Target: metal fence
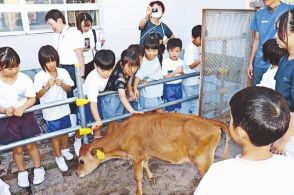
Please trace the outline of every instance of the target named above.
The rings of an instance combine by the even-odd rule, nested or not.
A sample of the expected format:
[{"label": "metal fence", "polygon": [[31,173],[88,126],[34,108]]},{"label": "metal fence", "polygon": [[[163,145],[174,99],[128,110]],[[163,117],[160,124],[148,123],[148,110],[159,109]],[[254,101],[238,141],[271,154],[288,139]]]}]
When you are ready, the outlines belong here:
[{"label": "metal fence", "polygon": [[[0,152],[14,148],[18,146],[24,145],[35,142],[52,138],[53,137],[69,133],[74,132],[81,128],[90,127],[95,123],[90,123],[86,124],[84,106],[79,106],[81,117],[81,124],[73,127],[50,133],[42,134],[38,136],[22,140],[6,145],[0,145]],[[30,112],[38,111],[43,109],[52,107],[76,102],[76,98],[72,97],[62,101],[54,102],[41,105],[36,105],[32,107],[25,111],[25,113]],[[146,84],[138,86],[141,88],[157,84],[185,78],[199,75],[199,73],[193,73],[170,78],[149,82]],[[139,110],[143,112],[148,112],[159,108],[168,106],[193,99],[198,97],[198,95],[193,96],[165,103],[157,107],[150,109]],[[80,72],[79,68],[76,68],[77,82],[77,92],[78,98],[83,98],[84,96],[82,89],[80,77]],[[123,119],[128,117],[132,115],[128,113],[129,114],[124,114],[119,116],[103,120],[102,119],[103,124],[122,119]],[[112,91],[111,92],[107,92],[99,94],[99,96],[103,96],[113,94],[118,92]],[[87,136],[83,136],[83,142],[86,143],[88,142]],[[6,116],[0,113],[0,118],[6,118]]]},{"label": "metal fence", "polygon": [[203,38],[202,55],[202,60],[201,79],[199,101],[199,115],[209,118],[216,118],[221,119],[226,118],[229,114],[229,107],[228,102],[233,94],[248,85],[248,79],[246,71],[249,63],[249,57],[253,38],[253,34],[250,28],[250,24],[254,16],[255,12],[254,10],[227,10],[205,9],[203,13],[202,40]]}]

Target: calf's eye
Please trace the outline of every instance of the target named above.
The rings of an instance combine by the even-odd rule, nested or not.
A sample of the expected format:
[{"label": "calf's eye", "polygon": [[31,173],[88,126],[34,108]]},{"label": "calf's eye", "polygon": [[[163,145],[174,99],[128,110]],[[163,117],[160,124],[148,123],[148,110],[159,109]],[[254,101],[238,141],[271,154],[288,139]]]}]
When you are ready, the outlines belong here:
[{"label": "calf's eye", "polygon": [[84,164],[84,161],[82,160],[79,161],[80,164]]}]

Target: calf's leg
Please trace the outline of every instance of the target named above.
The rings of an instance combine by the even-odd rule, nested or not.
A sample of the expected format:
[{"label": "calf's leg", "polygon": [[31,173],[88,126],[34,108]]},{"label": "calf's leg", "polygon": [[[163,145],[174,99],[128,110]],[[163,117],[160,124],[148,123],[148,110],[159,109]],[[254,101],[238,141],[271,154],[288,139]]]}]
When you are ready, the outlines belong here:
[{"label": "calf's leg", "polygon": [[137,185],[137,189],[136,194],[138,195],[142,195],[142,185],[143,169],[143,162],[142,160],[140,161],[135,161],[133,162],[134,166],[134,170],[135,178]]}]

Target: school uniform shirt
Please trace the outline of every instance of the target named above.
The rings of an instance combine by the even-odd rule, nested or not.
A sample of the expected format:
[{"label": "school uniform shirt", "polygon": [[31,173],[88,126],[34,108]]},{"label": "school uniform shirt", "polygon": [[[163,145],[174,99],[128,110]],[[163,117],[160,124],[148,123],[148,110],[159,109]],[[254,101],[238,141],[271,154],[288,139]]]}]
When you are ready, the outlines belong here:
[{"label": "school uniform shirt", "polygon": [[56,33],[56,36],[54,37],[53,44],[59,55],[60,59],[60,64],[65,65],[70,65],[78,63],[78,59],[74,51],[76,49],[80,48],[84,48],[84,40],[81,32],[75,28],[73,27],[65,26],[61,33]]},{"label": "school uniform shirt", "polygon": [[[49,103],[56,102],[67,99],[67,92],[60,86],[55,85],[57,84],[53,84],[48,90],[40,99],[40,103],[43,104]],[[51,121],[59,119],[70,114],[70,108],[68,104],[64,104],[66,105],[62,105],[50,108],[44,109],[42,110],[43,116],[46,121]],[[46,86],[49,80],[49,79],[53,77],[47,72],[46,73],[43,69],[35,75],[34,84],[36,92],[36,93]],[[57,68],[57,79],[60,79],[63,83],[72,87],[74,86],[74,83],[69,74],[65,69],[61,68]]]},{"label": "school uniform shirt", "polygon": [[275,26],[277,21],[282,14],[291,9],[294,8],[294,6],[293,5],[289,5],[282,2],[281,3],[281,4],[276,7],[271,13],[268,8],[268,7],[261,8],[261,9],[257,11],[251,24],[251,30],[252,30],[259,33],[259,39],[258,46],[254,61],[254,66],[260,68],[267,68],[271,65],[268,61],[264,61],[263,59],[263,55],[262,48],[263,43],[270,39],[274,38],[275,34],[276,34],[276,30]]},{"label": "school uniform shirt", "polygon": [[[136,78],[137,76],[140,80],[144,80],[148,82],[158,80],[163,78],[163,76],[161,66],[158,57],[155,57],[152,61],[148,60],[144,57],[142,61],[142,63],[139,69],[136,74]],[[163,84],[159,84],[150,86],[142,88],[141,87],[140,95],[147,98],[152,98],[161,97],[163,94]]]},{"label": "school uniform shirt", "polygon": [[278,69],[278,67],[274,67],[273,69],[271,65],[268,70],[263,74],[262,79],[258,85],[257,83],[257,86],[261,86],[273,89],[274,90],[275,90],[276,80],[274,78]]},{"label": "school uniform shirt", "polygon": [[4,83],[0,78],[0,107],[5,108],[11,107],[15,107],[16,108],[21,106],[27,101],[27,97],[36,97],[36,92],[35,94],[34,86],[32,81],[28,76],[23,73],[19,72],[17,75],[17,79],[12,85]]},{"label": "school uniform shirt", "polygon": [[97,102],[97,98],[99,94],[99,93],[104,91],[109,78],[106,79],[102,77],[101,76],[96,70],[95,68],[93,71],[91,71],[87,77],[83,86],[84,94],[86,94],[87,98],[90,102]]},{"label": "school uniform shirt", "polygon": [[[195,72],[199,72],[201,64],[192,69],[188,66],[190,65],[196,60],[200,59],[200,49],[195,45],[191,42],[186,46],[184,56],[184,66],[183,68],[184,74],[194,73]],[[191,77],[184,79],[183,80],[182,84],[186,86],[190,86],[197,85],[200,83],[200,76],[193,76],[195,77]]]},{"label": "school uniform shirt", "polygon": [[[163,75],[166,75],[174,71],[178,67],[184,66],[182,65],[184,64],[183,60],[179,59],[179,58],[176,60],[172,60],[172,59],[168,57],[169,58],[164,59],[162,63],[162,71]],[[165,84],[177,84],[183,81],[181,80],[183,79],[178,79],[180,80],[170,81],[172,82],[168,82]],[[181,75],[179,74],[175,75],[177,76]]]},{"label": "school uniform shirt", "polygon": [[193,195],[265,195],[293,195],[294,193],[293,177],[294,173],[294,161],[282,155],[273,155],[270,159],[256,161],[243,159],[238,156],[235,158],[214,163],[209,169],[200,182]]}]

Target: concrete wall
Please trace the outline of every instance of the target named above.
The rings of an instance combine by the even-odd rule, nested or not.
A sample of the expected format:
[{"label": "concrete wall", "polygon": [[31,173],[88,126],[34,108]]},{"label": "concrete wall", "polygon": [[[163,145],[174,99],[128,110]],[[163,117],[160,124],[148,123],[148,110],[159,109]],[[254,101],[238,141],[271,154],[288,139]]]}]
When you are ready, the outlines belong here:
[{"label": "concrete wall", "polygon": [[[138,24],[140,19],[145,16],[146,8],[150,1],[150,0],[101,0],[102,2],[102,19],[101,24],[105,31],[106,41],[105,47],[113,50],[117,56],[130,44],[139,42],[139,35]],[[243,9],[248,8],[248,0],[207,0],[203,1],[193,0],[162,0],[166,7],[166,12],[161,20],[169,26],[177,37],[182,39],[184,46],[190,41],[192,27],[198,24],[201,24],[202,18],[202,9],[208,8],[223,9]],[[42,45],[51,44],[53,33],[44,33],[42,34],[36,34],[0,37],[0,46],[9,46],[14,48],[19,54],[22,62],[21,65],[21,69],[23,70],[35,68],[39,68],[39,65],[37,57],[37,52]]]}]

